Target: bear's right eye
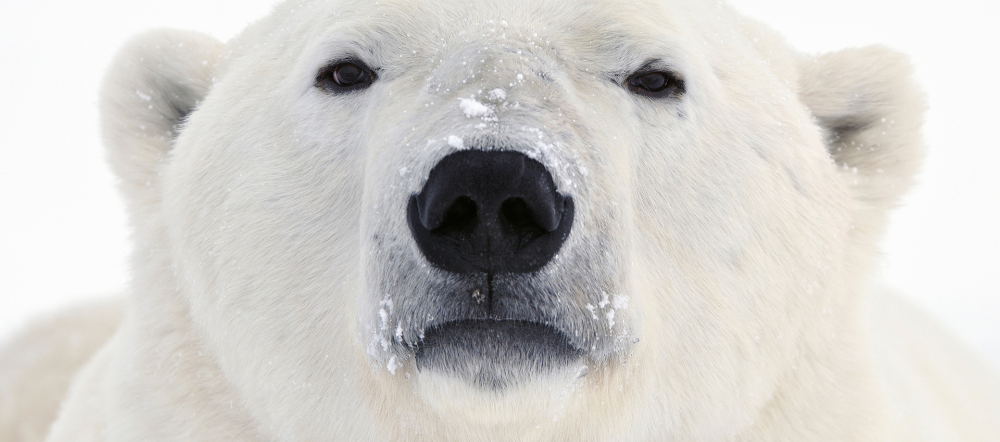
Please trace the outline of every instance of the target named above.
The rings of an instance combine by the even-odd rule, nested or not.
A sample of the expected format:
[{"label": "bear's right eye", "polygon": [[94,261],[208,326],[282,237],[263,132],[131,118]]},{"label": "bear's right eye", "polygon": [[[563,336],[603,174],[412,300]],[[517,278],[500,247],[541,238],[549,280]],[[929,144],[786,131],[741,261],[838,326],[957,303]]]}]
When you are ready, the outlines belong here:
[{"label": "bear's right eye", "polygon": [[349,92],[366,88],[371,85],[375,78],[375,73],[363,63],[359,61],[348,61],[335,63],[321,69],[317,77],[316,86],[328,92],[335,93]]}]

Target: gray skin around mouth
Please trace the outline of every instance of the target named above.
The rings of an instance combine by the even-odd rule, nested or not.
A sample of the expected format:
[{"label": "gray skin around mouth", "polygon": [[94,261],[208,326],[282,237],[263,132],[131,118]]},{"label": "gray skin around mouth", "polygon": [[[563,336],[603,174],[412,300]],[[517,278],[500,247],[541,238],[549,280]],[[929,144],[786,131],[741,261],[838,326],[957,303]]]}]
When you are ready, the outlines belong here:
[{"label": "gray skin around mouth", "polygon": [[584,352],[572,346],[562,333],[549,326],[532,322],[512,320],[461,320],[448,323],[429,329],[415,349],[416,364],[419,371],[430,370],[463,379],[479,388],[491,390],[501,390],[537,375],[548,373],[567,366],[583,357]]}]

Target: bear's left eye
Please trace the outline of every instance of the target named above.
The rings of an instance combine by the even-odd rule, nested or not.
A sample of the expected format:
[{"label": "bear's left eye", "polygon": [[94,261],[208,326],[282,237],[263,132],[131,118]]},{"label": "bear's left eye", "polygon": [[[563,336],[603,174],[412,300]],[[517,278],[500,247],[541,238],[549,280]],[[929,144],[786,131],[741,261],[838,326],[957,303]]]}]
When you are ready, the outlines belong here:
[{"label": "bear's left eye", "polygon": [[635,73],[626,80],[625,85],[631,92],[652,98],[668,98],[680,96],[684,91],[684,83],[680,78],[671,72],[661,71],[640,71]]},{"label": "bear's left eye", "polygon": [[317,77],[316,86],[328,92],[338,93],[358,90],[366,88],[371,85],[375,78],[375,73],[363,63],[357,60],[353,61],[335,63],[321,69]]}]

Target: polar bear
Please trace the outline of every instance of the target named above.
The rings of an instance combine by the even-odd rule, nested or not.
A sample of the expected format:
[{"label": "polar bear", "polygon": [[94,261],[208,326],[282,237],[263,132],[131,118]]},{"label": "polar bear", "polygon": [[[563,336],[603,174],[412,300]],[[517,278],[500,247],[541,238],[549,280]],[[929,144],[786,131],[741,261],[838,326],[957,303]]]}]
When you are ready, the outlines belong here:
[{"label": "polar bear", "polygon": [[103,133],[129,209],[135,243],[130,290],[123,304],[88,308],[31,329],[13,342],[2,359],[2,437],[12,440],[81,441],[833,441],[992,440],[1000,429],[1000,384],[994,372],[920,313],[890,294],[867,287],[886,213],[909,186],[920,161],[922,100],[904,57],[877,46],[814,56],[798,55],[770,30],[717,1],[503,0],[291,0],[225,45],[199,33],[162,30],[139,36],[125,47],[110,69],[101,98]]}]

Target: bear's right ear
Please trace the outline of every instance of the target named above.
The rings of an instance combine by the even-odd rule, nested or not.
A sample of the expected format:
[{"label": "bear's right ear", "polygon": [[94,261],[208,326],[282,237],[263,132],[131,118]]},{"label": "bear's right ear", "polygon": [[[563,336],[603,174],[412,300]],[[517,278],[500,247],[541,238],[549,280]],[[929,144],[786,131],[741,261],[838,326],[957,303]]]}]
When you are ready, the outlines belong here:
[{"label": "bear's right ear", "polygon": [[111,166],[121,181],[122,189],[132,215],[159,205],[159,168],[170,150],[185,119],[208,93],[213,81],[213,71],[225,45],[209,36],[199,33],[171,30],[156,30],[139,35],[128,42],[115,58],[105,77],[100,96],[100,107],[102,132]]}]

